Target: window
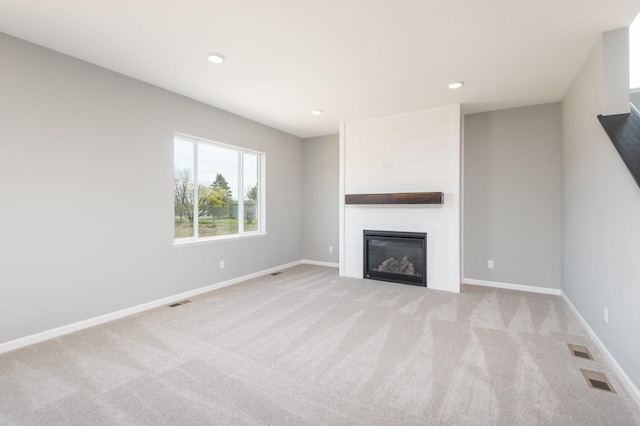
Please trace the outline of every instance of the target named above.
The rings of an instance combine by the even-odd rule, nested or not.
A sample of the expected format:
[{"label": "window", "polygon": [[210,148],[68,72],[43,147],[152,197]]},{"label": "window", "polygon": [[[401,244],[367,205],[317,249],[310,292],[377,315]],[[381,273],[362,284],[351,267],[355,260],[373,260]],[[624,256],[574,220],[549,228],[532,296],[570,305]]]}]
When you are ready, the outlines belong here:
[{"label": "window", "polygon": [[262,176],[264,154],[231,146],[180,135],[174,137],[174,239],[181,242],[256,234],[264,232],[264,204],[263,195],[264,182]]}]

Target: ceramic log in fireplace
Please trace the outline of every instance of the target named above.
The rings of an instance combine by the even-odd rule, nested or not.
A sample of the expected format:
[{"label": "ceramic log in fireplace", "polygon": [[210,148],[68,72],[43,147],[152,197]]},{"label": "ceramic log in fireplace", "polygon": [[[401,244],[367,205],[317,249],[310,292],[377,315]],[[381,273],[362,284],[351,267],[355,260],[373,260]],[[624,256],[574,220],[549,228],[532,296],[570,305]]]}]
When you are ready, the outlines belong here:
[{"label": "ceramic log in fireplace", "polygon": [[426,277],[427,273],[426,264],[426,233],[398,232],[364,230],[363,236],[364,244],[364,278],[414,285],[426,287]]}]

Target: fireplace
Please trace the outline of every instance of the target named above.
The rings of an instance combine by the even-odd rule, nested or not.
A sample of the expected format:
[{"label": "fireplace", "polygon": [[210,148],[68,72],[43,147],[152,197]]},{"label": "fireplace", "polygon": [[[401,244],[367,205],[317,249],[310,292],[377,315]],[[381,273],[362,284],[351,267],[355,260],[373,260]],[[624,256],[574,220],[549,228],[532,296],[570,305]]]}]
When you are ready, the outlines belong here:
[{"label": "fireplace", "polygon": [[364,248],[364,278],[414,285],[426,287],[426,240],[427,234],[423,233],[364,230],[363,236]]}]

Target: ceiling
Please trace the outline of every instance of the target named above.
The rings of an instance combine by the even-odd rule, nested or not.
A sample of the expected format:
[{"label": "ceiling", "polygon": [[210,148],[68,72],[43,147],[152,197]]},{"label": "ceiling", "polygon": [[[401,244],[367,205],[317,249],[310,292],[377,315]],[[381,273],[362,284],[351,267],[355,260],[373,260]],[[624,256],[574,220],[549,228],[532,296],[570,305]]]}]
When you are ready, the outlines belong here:
[{"label": "ceiling", "polygon": [[[340,122],[461,103],[465,114],[560,100],[600,33],[629,25],[640,10],[640,0],[325,0],[319,1],[283,0],[0,0],[0,31],[166,89],[304,138],[337,133]],[[221,52],[228,60],[217,66],[207,61],[209,52]],[[447,88],[448,83],[461,80],[467,83],[456,91]],[[315,108],[325,111],[320,117],[310,114]]]}]

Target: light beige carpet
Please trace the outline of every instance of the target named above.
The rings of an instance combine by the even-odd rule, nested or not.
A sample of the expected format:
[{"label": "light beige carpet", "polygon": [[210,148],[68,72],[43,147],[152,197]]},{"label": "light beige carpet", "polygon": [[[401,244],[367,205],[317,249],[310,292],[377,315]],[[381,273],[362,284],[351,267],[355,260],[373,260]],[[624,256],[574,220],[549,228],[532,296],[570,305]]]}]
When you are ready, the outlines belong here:
[{"label": "light beige carpet", "polygon": [[[338,277],[336,269],[303,265],[203,295],[177,308],[164,307],[5,354],[0,356],[0,425],[109,424],[180,425],[309,425],[640,425],[640,409],[622,387],[561,297],[466,286],[459,295],[412,286]],[[581,374],[580,367],[606,373],[618,394],[589,388]],[[595,361],[572,357],[567,342],[588,346]]]}]

